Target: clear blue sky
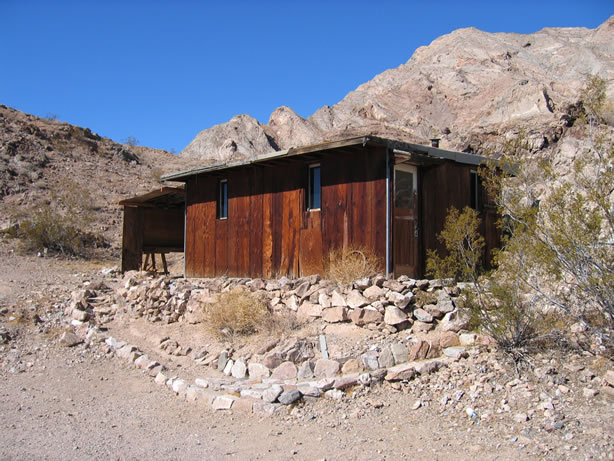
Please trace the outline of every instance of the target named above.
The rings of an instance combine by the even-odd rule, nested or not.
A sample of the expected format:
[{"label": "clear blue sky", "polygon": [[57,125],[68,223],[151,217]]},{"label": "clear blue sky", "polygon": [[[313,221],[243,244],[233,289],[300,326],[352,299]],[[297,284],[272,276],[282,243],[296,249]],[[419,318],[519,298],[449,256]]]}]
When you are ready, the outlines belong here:
[{"label": "clear blue sky", "polygon": [[307,117],[322,106],[335,104],[350,91],[385,70],[405,63],[416,49],[457,28],[473,26],[489,32],[531,33],[546,27],[597,27],[614,13],[614,0],[601,0],[435,1],[269,1],[247,2],[91,0],[67,1],[0,0],[0,103],[41,116],[56,114],[60,120],[83,126],[118,141],[132,135],[143,145],[180,152],[200,130],[229,120],[234,114],[247,113],[266,124],[272,111],[283,104],[292,107],[300,116]]}]

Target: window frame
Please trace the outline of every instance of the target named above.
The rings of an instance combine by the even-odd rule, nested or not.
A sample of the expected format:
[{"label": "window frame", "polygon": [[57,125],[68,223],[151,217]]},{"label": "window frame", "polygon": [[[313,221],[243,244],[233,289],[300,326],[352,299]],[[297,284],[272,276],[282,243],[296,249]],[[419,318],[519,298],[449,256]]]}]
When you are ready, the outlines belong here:
[{"label": "window frame", "polygon": [[228,219],[228,179],[221,179],[218,181],[217,202],[217,219],[223,220]]},{"label": "window frame", "polygon": [[482,211],[483,204],[481,199],[482,189],[482,185],[480,176],[478,170],[470,170],[470,207],[478,212]]},{"label": "window frame", "polygon": [[[307,184],[307,198],[306,205],[307,211],[317,211],[321,210],[321,163],[314,163],[309,165],[308,171]],[[317,196],[318,200],[317,207],[316,207],[314,202],[315,198],[314,191],[314,186],[315,178],[313,175],[316,168],[318,171],[318,175],[317,179],[318,185],[318,192]]]}]

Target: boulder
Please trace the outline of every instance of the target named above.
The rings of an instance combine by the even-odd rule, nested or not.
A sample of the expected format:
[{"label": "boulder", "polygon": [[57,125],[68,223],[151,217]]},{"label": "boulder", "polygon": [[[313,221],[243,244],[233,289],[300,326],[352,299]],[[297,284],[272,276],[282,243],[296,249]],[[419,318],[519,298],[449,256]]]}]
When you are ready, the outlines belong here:
[{"label": "boulder", "polygon": [[362,371],[362,367],[360,363],[357,359],[348,359],[343,365],[340,371],[344,374],[356,373]]},{"label": "boulder", "polygon": [[450,347],[460,346],[459,336],[453,331],[447,331],[442,333],[440,337],[439,342],[440,346],[444,349]]},{"label": "boulder", "polygon": [[231,371],[231,375],[236,379],[243,379],[246,377],[247,373],[247,366],[244,360],[237,360],[232,367]]},{"label": "boulder", "polygon": [[385,290],[381,288],[376,285],[373,285],[364,290],[363,295],[370,300],[375,300],[380,298],[384,296],[385,294]]},{"label": "boulder", "polygon": [[335,379],[333,386],[336,389],[344,390],[356,386],[359,382],[359,376],[358,372],[353,374],[350,374],[339,377]]},{"label": "boulder", "polygon": [[297,312],[298,317],[303,320],[308,321],[318,318],[322,316],[322,312],[323,310],[322,305],[316,304],[306,301],[298,307]]},{"label": "boulder", "polygon": [[384,322],[388,325],[392,325],[392,326],[400,324],[408,320],[407,314],[402,311],[402,310],[395,306],[386,306],[384,318]]},{"label": "boulder", "polygon": [[467,328],[469,326],[470,320],[465,314],[461,314],[458,310],[454,310],[454,311],[447,313],[440,322],[438,327],[440,331],[451,331],[458,332],[463,329]]},{"label": "boulder", "polygon": [[390,349],[390,347],[384,347],[380,353],[378,358],[379,366],[383,368],[389,368],[395,365],[395,362],[394,357]]},{"label": "boulder", "polygon": [[417,340],[411,347],[408,354],[408,361],[422,360],[426,358],[430,347],[430,345],[427,341],[421,340]]},{"label": "boulder", "polygon": [[318,296],[318,303],[322,308],[326,308],[331,307],[331,298],[325,293],[320,293]]},{"label": "boulder", "polygon": [[336,306],[347,307],[347,303],[344,297],[335,290],[335,291],[332,292],[331,297],[331,306],[335,307]]},{"label": "boulder", "polygon": [[407,307],[413,298],[413,294],[409,293],[405,295],[394,291],[390,291],[387,295],[387,299],[400,309]]},{"label": "boulder", "polygon": [[306,379],[311,379],[315,377],[314,370],[315,365],[313,361],[307,360],[300,365],[298,369],[297,375],[297,379],[301,380]]},{"label": "boulder", "polygon": [[400,292],[404,290],[405,286],[400,282],[396,280],[387,280],[383,282],[382,286],[396,292]]},{"label": "boulder", "polygon": [[271,375],[272,378],[282,380],[289,380],[296,379],[298,371],[296,366],[293,362],[288,361],[281,363],[278,367],[274,369]]},{"label": "boulder", "polygon": [[316,378],[330,378],[338,374],[340,369],[340,365],[338,361],[329,359],[318,359],[315,364],[314,373]]},{"label": "boulder", "polygon": [[351,290],[346,297],[345,300],[348,306],[353,309],[359,308],[365,306],[369,304],[369,302],[359,291],[355,290]]},{"label": "boulder", "polygon": [[412,331],[418,333],[424,333],[433,330],[436,326],[432,323],[428,323],[419,321],[415,321],[412,327]]},{"label": "boulder", "polygon": [[393,356],[395,364],[404,363],[408,361],[408,350],[406,346],[400,343],[394,343],[390,345],[390,349]]},{"label": "boulder", "polygon": [[415,368],[415,364],[406,363],[404,364],[398,365],[388,369],[388,371],[384,379],[389,382],[405,380],[410,380],[414,378],[417,373]]},{"label": "boulder", "polygon": [[281,393],[277,398],[278,402],[284,405],[289,405],[293,403],[302,398],[302,392],[297,389],[291,389]]},{"label": "boulder", "polygon": [[476,344],[477,338],[477,334],[473,333],[464,333],[459,335],[459,340],[461,345],[464,346],[471,346],[475,344]]},{"label": "boulder", "polygon": [[384,316],[378,310],[366,307],[363,311],[362,320],[365,324],[376,323],[380,323],[384,320]]},{"label": "boulder", "polygon": [[262,364],[254,362],[250,362],[248,365],[248,373],[251,379],[262,379],[270,377],[270,372],[269,368]]},{"label": "boulder", "polygon": [[424,310],[420,308],[416,308],[413,312],[413,315],[415,319],[421,322],[428,323],[432,323],[433,321],[433,316]]},{"label": "boulder", "polygon": [[279,385],[278,384],[274,384],[269,388],[264,391],[262,395],[262,398],[264,402],[271,403],[275,402],[282,393],[283,392],[283,388]]},{"label": "boulder", "polygon": [[333,307],[322,310],[322,319],[329,323],[336,323],[348,321],[347,308],[339,306]]},{"label": "boulder", "polygon": [[376,370],[380,367],[378,357],[378,353],[375,351],[369,351],[361,355],[361,361],[365,369],[370,370]]},{"label": "boulder", "polygon": [[59,343],[67,347],[72,347],[82,343],[83,341],[80,337],[75,334],[71,332],[65,332],[60,336]]}]

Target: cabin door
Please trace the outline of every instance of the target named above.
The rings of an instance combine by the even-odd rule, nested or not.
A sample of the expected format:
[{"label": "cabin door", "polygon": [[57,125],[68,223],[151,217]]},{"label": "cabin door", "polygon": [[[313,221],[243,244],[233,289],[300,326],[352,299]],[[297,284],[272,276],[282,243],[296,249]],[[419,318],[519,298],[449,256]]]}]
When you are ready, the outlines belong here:
[{"label": "cabin door", "polygon": [[405,275],[415,278],[420,277],[419,236],[419,218],[418,213],[419,209],[417,179],[417,167],[401,164],[394,167],[393,217],[393,264],[395,277]]}]

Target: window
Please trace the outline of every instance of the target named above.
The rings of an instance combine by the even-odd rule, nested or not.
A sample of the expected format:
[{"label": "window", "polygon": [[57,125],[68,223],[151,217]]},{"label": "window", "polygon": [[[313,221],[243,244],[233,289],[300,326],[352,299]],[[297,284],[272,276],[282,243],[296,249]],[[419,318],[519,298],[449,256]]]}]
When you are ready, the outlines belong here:
[{"label": "window", "polygon": [[307,206],[308,210],[315,210],[320,209],[321,205],[321,194],[320,171],[320,164],[309,165],[308,192],[308,201]]},{"label": "window", "polygon": [[218,189],[217,217],[219,219],[226,219],[228,216],[228,187],[227,180],[219,180]]},{"label": "window", "polygon": [[480,212],[482,205],[481,200],[482,186],[481,179],[477,171],[473,170],[470,173],[470,184],[471,190],[470,207]]}]

